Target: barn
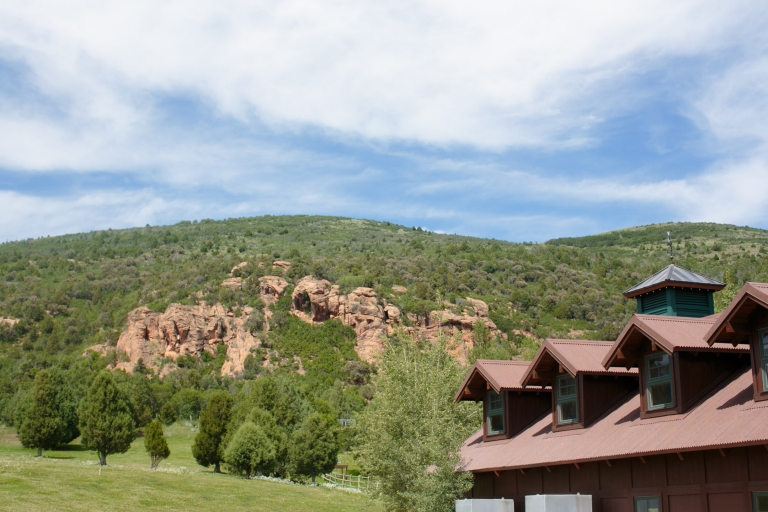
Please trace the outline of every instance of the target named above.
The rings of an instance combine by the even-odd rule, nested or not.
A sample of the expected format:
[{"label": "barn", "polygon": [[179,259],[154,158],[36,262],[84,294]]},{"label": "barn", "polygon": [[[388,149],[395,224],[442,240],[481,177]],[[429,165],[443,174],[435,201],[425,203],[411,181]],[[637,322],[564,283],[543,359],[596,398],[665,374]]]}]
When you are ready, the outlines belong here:
[{"label": "barn", "polygon": [[455,399],[483,402],[484,426],[465,441],[461,451],[464,467],[476,476],[470,498],[514,498],[516,511],[524,510],[526,494],[590,494],[595,512],[768,512],[768,283],[747,283],[724,312],[715,315],[712,294],[725,284],[672,264],[624,293],[637,301],[637,311],[614,342],[579,340],[545,340],[532,362],[478,360],[470,370]]}]

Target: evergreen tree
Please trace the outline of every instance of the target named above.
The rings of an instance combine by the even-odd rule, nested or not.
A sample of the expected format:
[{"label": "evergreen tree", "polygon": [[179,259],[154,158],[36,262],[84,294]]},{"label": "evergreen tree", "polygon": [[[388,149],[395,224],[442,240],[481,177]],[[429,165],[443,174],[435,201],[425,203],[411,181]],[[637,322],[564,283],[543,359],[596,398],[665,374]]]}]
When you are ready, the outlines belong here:
[{"label": "evergreen tree", "polygon": [[275,463],[276,450],[274,445],[262,428],[249,421],[241,425],[228,445],[224,453],[224,461],[237,472],[244,473],[246,477],[259,473],[266,474],[272,471]]},{"label": "evergreen tree", "polygon": [[51,449],[56,447],[62,438],[62,423],[56,403],[56,391],[52,384],[51,375],[45,370],[40,370],[35,377],[33,388],[23,415],[23,419],[19,429],[19,439],[23,446],[37,449],[37,456],[41,457],[43,449]]},{"label": "evergreen tree", "polygon": [[135,425],[128,399],[115,383],[111,372],[103,369],[96,377],[91,385],[85,398],[81,404],[79,412],[82,443],[85,448],[97,451],[100,465],[106,465],[106,457],[110,454],[127,452],[134,437]]},{"label": "evergreen tree", "polygon": [[79,419],[78,414],[79,394],[72,381],[72,375],[67,372],[59,370],[52,370],[51,373],[52,384],[56,393],[55,401],[61,421],[61,438],[59,444],[67,444],[81,435],[78,426]]},{"label": "evergreen tree", "polygon": [[205,467],[214,465],[214,473],[220,473],[220,463],[223,458],[224,446],[222,440],[226,434],[228,424],[230,419],[233,402],[232,396],[225,392],[214,393],[200,414],[200,430],[195,438],[192,448],[193,455],[199,464]]},{"label": "evergreen tree", "polygon": [[148,424],[145,430],[145,435],[144,442],[146,451],[150,454],[151,461],[150,469],[155,470],[161,461],[170,455],[170,451],[164,436],[162,424],[156,419]]},{"label": "evergreen tree", "polygon": [[314,484],[317,475],[331,472],[336,465],[339,448],[336,427],[328,421],[329,420],[316,412],[309,416],[298,430],[294,432],[289,449],[290,470],[296,474],[310,476]]},{"label": "evergreen tree", "polygon": [[249,415],[247,420],[261,428],[273,444],[275,448],[275,461],[274,474],[284,477],[287,469],[288,449],[288,437],[284,429],[278,425],[273,415],[267,411],[260,408],[254,408]]}]

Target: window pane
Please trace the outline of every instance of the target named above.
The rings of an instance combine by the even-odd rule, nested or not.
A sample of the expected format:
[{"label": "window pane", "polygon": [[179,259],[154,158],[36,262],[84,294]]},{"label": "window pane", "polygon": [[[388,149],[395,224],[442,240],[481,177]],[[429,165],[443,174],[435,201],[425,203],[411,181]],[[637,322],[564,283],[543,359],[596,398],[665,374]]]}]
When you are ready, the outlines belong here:
[{"label": "window pane", "polygon": [[649,379],[655,379],[665,377],[670,375],[670,370],[669,357],[666,353],[652,356],[647,359],[648,369],[648,375]]},{"label": "window pane", "polygon": [[659,512],[659,501],[658,497],[640,497],[635,499],[635,512]]},{"label": "window pane", "polygon": [[762,346],[762,357],[767,357],[768,355],[768,330],[761,332]]},{"label": "window pane", "polygon": [[577,421],[578,417],[577,408],[577,404],[576,400],[569,400],[558,403],[558,407],[559,423],[568,423],[572,422]]},{"label": "window pane", "polygon": [[652,384],[648,386],[649,406],[651,408],[659,407],[669,405],[673,403],[672,392],[672,386],[671,382],[663,382],[661,383]]},{"label": "window pane", "polygon": [[576,393],[576,384],[575,379],[569,376],[559,377],[559,394],[558,392],[560,398],[570,396],[574,396]]},{"label": "window pane", "polygon": [[496,414],[492,415],[489,415],[489,433],[499,433],[504,431],[503,414]]},{"label": "window pane", "polygon": [[502,396],[492,391],[489,391],[490,400],[489,401],[489,406],[490,410],[496,410],[501,409],[503,405],[502,400]]},{"label": "window pane", "polygon": [[768,512],[768,494],[762,494],[755,496],[755,512]]}]

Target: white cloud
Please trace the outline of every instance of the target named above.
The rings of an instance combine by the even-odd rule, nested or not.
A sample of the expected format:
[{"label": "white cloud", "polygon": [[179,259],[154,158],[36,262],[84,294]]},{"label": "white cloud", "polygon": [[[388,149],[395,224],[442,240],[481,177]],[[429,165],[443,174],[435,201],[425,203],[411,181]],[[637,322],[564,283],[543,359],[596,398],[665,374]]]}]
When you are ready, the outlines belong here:
[{"label": "white cloud", "polygon": [[310,125],[345,136],[439,144],[466,144],[485,148],[579,144],[591,138],[590,127],[605,113],[622,108],[627,99],[610,91],[618,79],[654,68],[662,58],[698,55],[732,44],[736,33],[760,29],[750,22],[761,5],[746,1],[538,2],[525,4],[505,2],[364,2],[359,0],[262,2],[138,1],[134,2],[32,1],[0,6],[0,42],[8,54],[30,66],[35,84],[47,95],[61,99],[71,117],[119,139],[152,123],[151,94],[186,94],[201,98],[223,113],[247,122],[255,116],[277,129],[299,130]]}]

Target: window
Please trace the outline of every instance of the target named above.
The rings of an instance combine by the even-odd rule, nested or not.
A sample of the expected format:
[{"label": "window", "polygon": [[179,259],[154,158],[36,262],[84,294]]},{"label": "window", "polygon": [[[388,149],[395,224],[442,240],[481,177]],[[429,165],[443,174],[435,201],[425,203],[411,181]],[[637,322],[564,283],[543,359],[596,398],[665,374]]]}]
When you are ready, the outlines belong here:
[{"label": "window", "polygon": [[503,394],[499,394],[490,389],[487,394],[488,400],[487,427],[487,431],[488,435],[502,434],[505,430],[504,419],[504,411]]},{"label": "window", "polygon": [[759,331],[758,335],[760,348],[761,364],[762,371],[763,389],[764,391],[768,391],[768,329],[764,329]]},{"label": "window", "polygon": [[660,501],[659,497],[636,497],[634,500],[634,512],[660,512]]},{"label": "window", "polygon": [[568,374],[557,377],[557,414],[558,424],[568,424],[578,422],[578,413],[577,390],[576,380]]},{"label": "window", "polygon": [[768,492],[753,492],[753,512],[768,512]]},{"label": "window", "polygon": [[659,409],[674,406],[674,401],[672,379],[670,355],[664,353],[650,355],[645,357],[646,375],[646,391],[649,410]]}]

